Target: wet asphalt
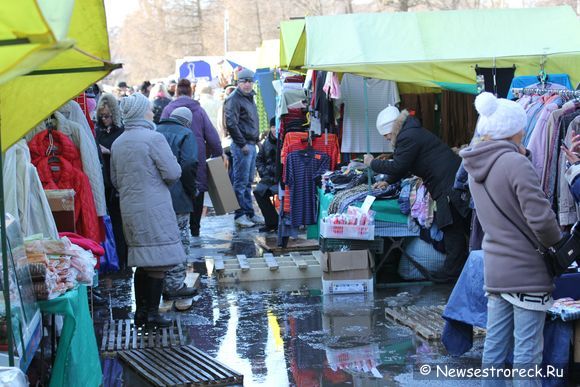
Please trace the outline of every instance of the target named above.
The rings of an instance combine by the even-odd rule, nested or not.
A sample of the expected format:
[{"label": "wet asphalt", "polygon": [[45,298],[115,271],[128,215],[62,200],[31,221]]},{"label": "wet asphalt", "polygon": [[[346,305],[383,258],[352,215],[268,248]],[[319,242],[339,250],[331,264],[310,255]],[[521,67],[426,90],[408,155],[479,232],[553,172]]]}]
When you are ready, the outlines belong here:
[{"label": "wet asphalt", "polygon": [[[244,254],[248,257],[262,256],[263,252],[254,241],[258,227],[238,231],[234,226],[232,215],[214,216],[210,214],[202,220],[201,243],[193,246],[189,260],[195,271],[202,274],[198,298],[191,309],[179,314],[188,344],[192,344],[244,376],[244,386],[390,386],[479,385],[478,381],[456,381],[418,380],[416,366],[423,364],[463,364],[471,361],[480,362],[483,345],[482,340],[475,340],[472,350],[460,358],[453,358],[447,355],[441,343],[423,340],[408,328],[402,326],[385,317],[385,307],[413,305],[421,306],[444,305],[452,289],[452,285],[435,285],[424,283],[377,284],[374,293],[336,296],[322,296],[320,279],[295,280],[278,283],[266,281],[227,286],[219,285],[215,279],[208,276],[203,258],[218,254],[231,259],[237,254]],[[134,308],[131,271],[101,276],[99,285],[103,294],[111,300],[109,305],[94,309],[95,330],[99,346],[104,320],[131,318]],[[103,358],[104,386],[148,385],[115,358]]]}]

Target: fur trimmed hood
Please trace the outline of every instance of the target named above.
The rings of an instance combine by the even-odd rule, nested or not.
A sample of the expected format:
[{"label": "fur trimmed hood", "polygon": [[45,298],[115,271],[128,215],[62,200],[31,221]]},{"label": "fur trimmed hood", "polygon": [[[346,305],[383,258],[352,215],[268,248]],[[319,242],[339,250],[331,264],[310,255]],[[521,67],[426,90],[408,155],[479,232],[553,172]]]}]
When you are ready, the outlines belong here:
[{"label": "fur trimmed hood", "polygon": [[114,125],[119,128],[123,128],[119,105],[115,96],[109,93],[103,93],[100,97],[98,102],[96,111],[97,113],[97,122],[98,126],[102,126],[102,123],[98,117],[98,112],[104,105],[108,106],[111,113]]},{"label": "fur trimmed hood", "polygon": [[395,121],[393,125],[393,127],[391,141],[393,148],[396,147],[396,140],[405,122],[410,115],[410,114],[407,109],[403,110],[402,110],[398,117]]}]

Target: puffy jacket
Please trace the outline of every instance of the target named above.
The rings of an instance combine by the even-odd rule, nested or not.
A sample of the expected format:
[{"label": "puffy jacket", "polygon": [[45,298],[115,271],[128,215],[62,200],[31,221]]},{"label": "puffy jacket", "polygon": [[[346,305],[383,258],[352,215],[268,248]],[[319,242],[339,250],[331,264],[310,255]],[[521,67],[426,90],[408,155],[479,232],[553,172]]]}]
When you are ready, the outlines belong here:
[{"label": "puffy jacket", "polygon": [[157,127],[157,131],[165,136],[171,149],[182,169],[182,173],[181,178],[170,187],[170,191],[175,212],[180,214],[193,212],[193,199],[197,193],[197,185],[196,181],[197,169],[197,152],[198,154],[197,144],[194,136],[190,129],[184,126],[174,119],[169,118],[162,120]]},{"label": "puffy jacket", "polygon": [[225,103],[225,113],[226,127],[231,136],[234,143],[240,147],[242,147],[247,144],[256,144],[259,139],[259,119],[257,109],[253,98],[255,94],[253,91],[249,94],[245,94],[238,88],[228,97]]},{"label": "puffy jacket", "polygon": [[270,132],[263,142],[256,159],[256,168],[261,178],[260,183],[270,186],[277,184],[276,175],[277,170],[276,155],[277,140]]},{"label": "puffy jacket", "polygon": [[187,96],[181,96],[168,104],[163,111],[161,118],[164,119],[169,118],[170,114],[178,107],[187,107],[192,113],[192,120],[191,129],[195,136],[197,143],[197,147],[198,151],[197,156],[198,163],[197,172],[197,187],[200,192],[207,192],[207,163],[204,161],[209,158],[221,156],[223,152],[220,139],[217,132],[206,113],[198,102]]},{"label": "puffy jacket", "polygon": [[[550,292],[554,287],[542,257],[522,233],[523,231],[532,241],[537,241],[546,247],[556,244],[562,236],[555,215],[541,187],[538,177],[529,159],[518,151],[518,147],[515,143],[503,140],[482,142],[461,152],[466,170],[469,174],[469,185],[475,204],[479,220],[485,233],[482,246],[485,253],[484,275],[485,287],[488,292]],[[484,183],[496,204],[522,231],[513,226],[492,202],[484,187]]]}]

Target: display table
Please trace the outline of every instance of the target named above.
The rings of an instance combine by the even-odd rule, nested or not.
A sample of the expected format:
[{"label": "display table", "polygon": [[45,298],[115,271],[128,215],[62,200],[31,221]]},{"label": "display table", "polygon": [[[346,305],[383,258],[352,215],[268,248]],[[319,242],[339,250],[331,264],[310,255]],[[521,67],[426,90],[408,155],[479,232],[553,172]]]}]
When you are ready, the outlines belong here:
[{"label": "display table", "polygon": [[68,292],[61,296],[51,300],[39,302],[40,309],[44,314],[62,315],[64,319],[62,330],[51,375],[50,386],[53,387],[82,385],[87,386],[100,386],[102,381],[102,374],[97,344],[92,320],[89,310],[86,286],[80,285],[79,287]]},{"label": "display table", "polygon": [[[409,230],[408,225],[408,218],[400,210],[398,199],[376,199],[371,208],[375,213],[375,236],[394,237],[416,236],[419,235],[418,230]],[[333,193],[324,193],[322,189],[318,189],[319,206],[318,223],[324,217],[328,216],[328,209],[334,197]],[[319,233],[319,225],[314,225],[308,227],[308,239],[318,239]],[[353,203],[353,205],[359,207],[362,205],[362,201]]]},{"label": "display table", "polygon": [[[443,316],[447,320],[442,336],[442,342],[451,355],[459,356],[470,350],[472,346],[472,326],[486,328],[487,320],[487,299],[483,288],[484,284],[483,273],[483,250],[472,251],[468,258],[463,270],[448,300]],[[573,328],[571,323],[564,322],[559,320],[547,320],[544,330],[544,363],[567,367],[569,356],[569,344],[572,338]],[[566,294],[566,290],[572,281],[576,283],[576,289],[580,281],[580,274],[568,274],[556,279],[555,284],[554,298],[574,297],[570,294]]]}]

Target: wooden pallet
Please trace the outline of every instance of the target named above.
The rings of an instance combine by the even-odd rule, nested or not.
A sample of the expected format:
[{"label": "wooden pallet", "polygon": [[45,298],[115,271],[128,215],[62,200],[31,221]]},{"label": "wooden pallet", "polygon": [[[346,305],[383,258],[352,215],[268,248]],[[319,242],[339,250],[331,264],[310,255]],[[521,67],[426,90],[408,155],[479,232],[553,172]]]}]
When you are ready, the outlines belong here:
[{"label": "wooden pallet", "polygon": [[255,243],[263,249],[271,253],[276,254],[283,254],[290,251],[297,252],[307,252],[317,250],[320,248],[319,245],[318,240],[314,239],[305,239],[301,238],[297,239],[289,239],[286,249],[277,245],[277,237],[273,237],[255,236]]},{"label": "wooden pallet", "polygon": [[[445,306],[441,305],[438,306],[412,306],[388,308],[385,309],[385,315],[396,322],[409,328],[416,332],[420,336],[428,340],[439,340],[443,331],[445,325],[445,321],[442,316]],[[485,330],[480,328],[474,328],[474,337],[480,337],[485,336]]]},{"label": "wooden pallet", "polygon": [[119,352],[119,358],[154,386],[174,386],[178,385],[195,386],[212,386],[243,385],[243,376],[214,359],[205,353],[192,346],[182,346],[173,348],[159,349],[132,350]]},{"label": "wooden pallet", "polygon": [[287,255],[274,257],[272,254],[266,253],[263,257],[257,258],[248,258],[244,255],[238,255],[234,258],[225,259],[221,256],[207,257],[206,262],[208,274],[215,277],[221,283],[232,283],[256,281],[286,280],[293,279],[300,279],[321,277],[322,274],[319,261],[313,254],[302,255],[296,252]]},{"label": "wooden pallet", "polygon": [[114,320],[106,321],[103,328],[102,337],[101,351],[103,355],[115,355],[120,351],[127,350],[153,348],[166,348],[179,346],[185,344],[180,319],[178,315],[172,326],[168,328],[148,328],[141,326],[135,326],[132,320]]}]

